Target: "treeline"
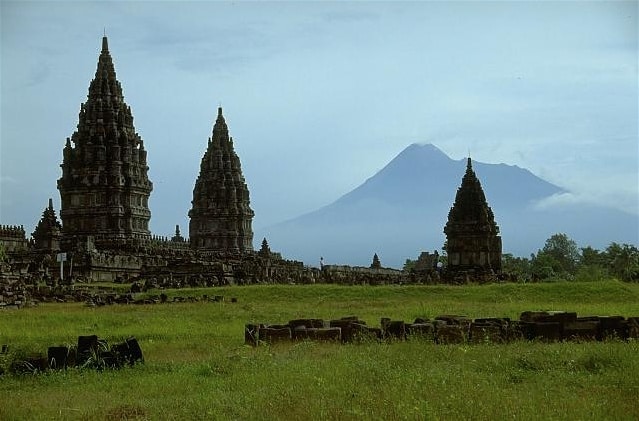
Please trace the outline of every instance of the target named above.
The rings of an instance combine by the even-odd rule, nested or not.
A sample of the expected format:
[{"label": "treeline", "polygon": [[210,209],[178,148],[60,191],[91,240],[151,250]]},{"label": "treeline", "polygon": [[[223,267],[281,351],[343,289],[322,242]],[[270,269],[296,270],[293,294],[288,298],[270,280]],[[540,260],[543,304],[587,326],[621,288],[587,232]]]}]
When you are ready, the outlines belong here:
[{"label": "treeline", "polygon": [[580,249],[576,242],[563,233],[557,233],[546,240],[544,247],[536,253],[531,254],[530,258],[520,257],[515,257],[511,254],[506,253],[502,255],[502,272],[506,274],[513,274],[519,281],[555,279],[578,280],[599,280],[612,277],[628,282],[639,282],[639,250],[635,245],[612,243],[604,250],[598,250],[588,246]]}]

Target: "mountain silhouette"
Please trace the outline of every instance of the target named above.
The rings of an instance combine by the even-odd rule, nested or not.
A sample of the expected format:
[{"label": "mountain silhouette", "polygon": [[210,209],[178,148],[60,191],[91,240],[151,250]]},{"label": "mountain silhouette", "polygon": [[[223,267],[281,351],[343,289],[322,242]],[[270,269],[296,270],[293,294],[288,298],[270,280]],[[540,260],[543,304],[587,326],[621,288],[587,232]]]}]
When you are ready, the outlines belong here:
[{"label": "mountain silhouette", "polygon": [[[400,268],[407,258],[415,259],[421,251],[441,250],[445,240],[443,229],[465,170],[466,159],[453,160],[432,144],[420,145],[412,143],[382,169],[355,189],[330,204],[310,213],[257,231],[256,238],[266,237],[274,250],[281,251],[284,256],[317,266],[321,257],[328,263],[369,266],[374,252],[378,254],[383,266]],[[501,232],[504,252],[526,257],[544,246],[545,240],[555,233],[564,232],[582,247],[590,245],[601,250],[614,241],[636,243],[639,224],[637,216],[611,208],[589,204],[548,200],[570,192],[538,177],[526,169],[504,164],[489,164],[473,161],[473,167],[481,183]]]}]

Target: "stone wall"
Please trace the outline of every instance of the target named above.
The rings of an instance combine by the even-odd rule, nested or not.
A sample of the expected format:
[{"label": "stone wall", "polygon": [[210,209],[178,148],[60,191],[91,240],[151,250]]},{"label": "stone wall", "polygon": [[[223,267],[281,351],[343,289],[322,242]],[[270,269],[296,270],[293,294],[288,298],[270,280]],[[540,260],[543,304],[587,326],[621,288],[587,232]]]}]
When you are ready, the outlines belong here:
[{"label": "stone wall", "polygon": [[411,322],[381,318],[380,327],[371,327],[354,315],[335,320],[311,319],[292,320],[285,324],[254,323],[245,325],[245,343],[250,345],[269,344],[305,340],[331,341],[342,343],[376,340],[401,340],[420,339],[440,344],[463,343],[503,343],[519,340],[532,340],[545,342],[564,341],[590,341],[639,339],[639,317],[607,316],[596,316],[578,317],[575,312],[551,311],[526,311],[521,314],[519,320],[512,320],[508,318],[482,318],[474,319],[458,315],[440,315],[431,320],[427,318],[418,318]]}]

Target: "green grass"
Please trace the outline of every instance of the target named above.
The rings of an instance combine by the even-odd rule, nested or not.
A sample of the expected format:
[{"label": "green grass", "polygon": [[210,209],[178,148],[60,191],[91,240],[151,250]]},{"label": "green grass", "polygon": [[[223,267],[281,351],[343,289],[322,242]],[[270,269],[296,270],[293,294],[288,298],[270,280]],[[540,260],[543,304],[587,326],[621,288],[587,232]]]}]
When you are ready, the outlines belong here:
[{"label": "green grass", "polygon": [[348,287],[329,285],[301,286],[257,286],[169,291],[168,295],[221,295],[238,298],[238,303],[196,303],[88,308],[81,304],[51,304],[0,313],[0,343],[19,349],[46,352],[47,346],[74,343],[79,335],[96,334],[113,342],[132,334],[139,339],[147,363],[116,371],[71,370],[34,375],[0,377],[0,419],[380,419],[639,419],[639,342],[573,343],[548,344],[521,342],[504,345],[439,345],[418,341],[384,344],[337,345],[306,342],[254,348],[243,345],[243,327],[247,321],[281,323],[305,317],[329,318],[356,315],[375,326],[381,317],[411,321],[414,317],[456,313],[472,317],[497,316],[517,317],[521,311],[540,309],[576,311],[580,314],[639,316],[639,285],[609,281],[581,283],[513,284],[476,286],[418,286]]}]

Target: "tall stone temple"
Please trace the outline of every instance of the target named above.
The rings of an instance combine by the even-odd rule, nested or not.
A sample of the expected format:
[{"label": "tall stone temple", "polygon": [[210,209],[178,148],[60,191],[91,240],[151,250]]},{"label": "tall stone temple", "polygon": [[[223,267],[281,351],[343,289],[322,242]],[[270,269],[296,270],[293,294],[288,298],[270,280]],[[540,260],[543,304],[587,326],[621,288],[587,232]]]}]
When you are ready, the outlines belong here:
[{"label": "tall stone temple", "polygon": [[465,174],[457,191],[454,203],[449,213],[447,223],[444,229],[447,239],[446,249],[448,257],[447,269],[451,272],[470,271],[481,273],[499,272],[501,268],[501,259],[502,245],[498,227],[494,219],[493,211],[487,203],[481,184],[474,171],[469,156]]},{"label": "tall stone temple", "polygon": [[241,254],[253,251],[253,242],[252,220],[254,213],[250,206],[249,191],[242,173],[240,161],[234,149],[233,140],[229,135],[229,131],[220,107],[206,151],[201,161],[200,170],[193,192],[192,208],[189,212],[189,232],[191,247],[197,250],[237,254]]},{"label": "tall stone temple", "polygon": [[62,249],[70,249],[92,241],[104,248],[119,248],[141,239],[150,238],[149,223],[151,215],[148,205],[152,184],[148,177],[147,154],[142,140],[135,130],[130,107],[125,103],[121,85],[117,79],[106,36],[102,40],[102,47],[94,79],[90,83],[87,101],[80,108],[77,130],[67,140],[63,152],[62,175],[58,182],[58,187],[61,197],[61,208],[60,215],[63,227]]}]

